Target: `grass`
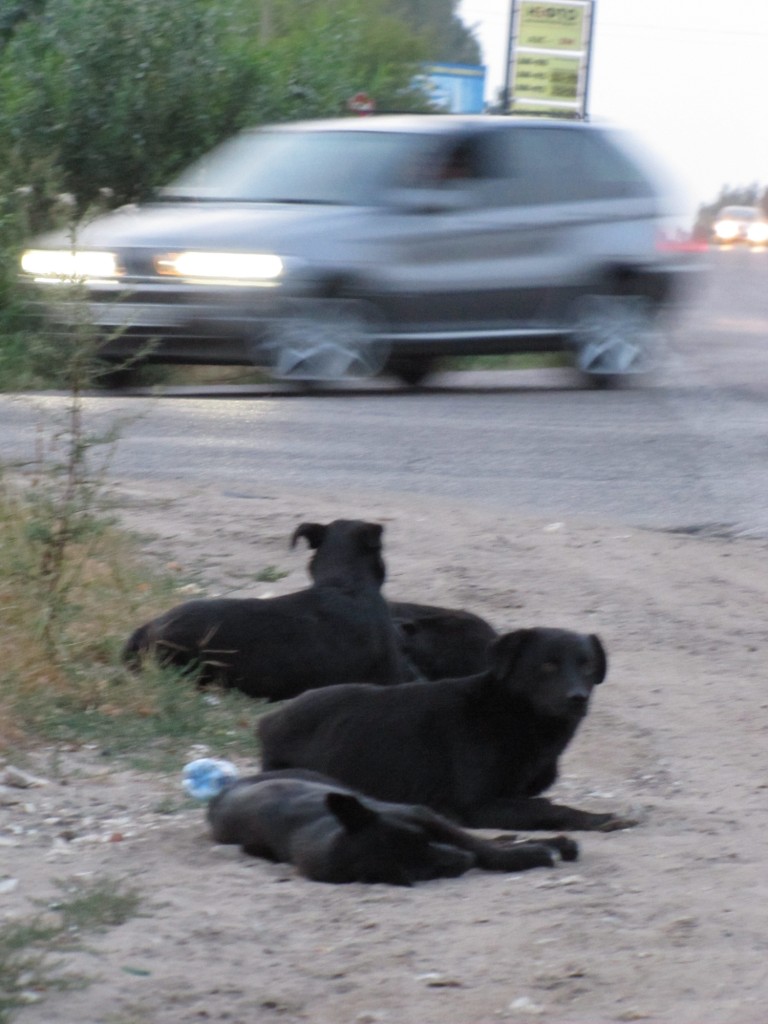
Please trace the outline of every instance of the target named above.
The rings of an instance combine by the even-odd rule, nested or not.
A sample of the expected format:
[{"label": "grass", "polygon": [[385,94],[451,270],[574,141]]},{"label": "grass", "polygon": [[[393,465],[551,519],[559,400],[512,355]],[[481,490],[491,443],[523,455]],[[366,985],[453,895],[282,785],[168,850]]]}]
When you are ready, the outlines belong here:
[{"label": "grass", "polygon": [[[451,357],[440,360],[441,368],[452,371],[487,370],[506,370],[557,367],[571,365],[571,361],[567,353],[553,352],[549,353],[527,353],[511,355],[487,355]],[[267,372],[242,366],[216,367],[166,366],[162,384],[173,385],[237,384],[243,385],[264,383],[271,380]]]},{"label": "grass", "polygon": [[288,572],[273,565],[268,565],[258,572],[255,577],[257,582],[276,582],[286,577]]},{"label": "grass", "polygon": [[0,391],[22,391],[31,389],[56,386],[55,375],[38,356],[39,343],[37,334],[30,326],[30,318],[18,307],[0,309]]},{"label": "grass", "polygon": [[[53,768],[62,747],[94,746],[107,763],[176,775],[192,747],[204,745],[220,756],[254,756],[253,722],[266,705],[234,691],[201,690],[181,673],[153,667],[135,675],[121,664],[120,651],[132,627],[186,598],[187,581],[168,571],[152,571],[142,558],[140,540],[117,527],[102,490],[94,491],[86,475],[80,477],[77,465],[66,467],[62,482],[49,467],[23,483],[0,470],[0,641],[4,654],[0,677],[0,756],[24,765],[26,756],[46,743]],[[86,948],[87,935],[120,925],[140,912],[140,894],[112,879],[60,882],[61,895],[33,916],[0,924],[0,1024],[7,1024],[21,1007],[44,999],[49,993],[86,986],[90,980],[68,970],[63,955]],[[156,812],[171,814],[190,804],[184,797],[160,796]],[[78,426],[73,440],[78,443],[83,436]],[[280,571],[268,566],[273,577]]]},{"label": "grass", "polygon": [[467,370],[509,370],[543,368],[566,366],[571,365],[571,361],[566,353],[558,352],[549,353],[534,353],[510,355],[484,355],[461,357],[453,357],[445,360],[443,364],[445,369],[458,371]]},{"label": "grass", "polygon": [[87,881],[79,879],[57,882],[62,897],[51,902],[44,911],[30,918],[12,921],[0,927],[0,1024],[8,1024],[14,1010],[41,999],[48,991],[58,991],[85,986],[87,978],[61,973],[61,964],[56,955],[81,948],[86,935],[120,925],[140,912],[141,898],[137,890],[125,887],[120,880],[104,878]]},{"label": "grass", "polygon": [[0,477],[0,640],[5,653],[0,674],[0,752],[19,751],[46,741],[99,745],[105,755],[128,760],[132,766],[163,771],[177,765],[191,744],[206,744],[220,756],[254,753],[253,723],[264,705],[235,691],[199,691],[192,680],[173,670],[149,669],[139,674],[130,673],[120,662],[120,650],[132,627],[186,598],[179,576],[150,571],[141,557],[138,541],[116,527],[105,515],[89,514],[79,519],[67,543],[57,572],[64,584],[52,594],[44,566],[50,546],[49,512],[29,489],[21,493]]},{"label": "grass", "polygon": [[[129,758],[133,764],[161,769],[171,761],[176,762],[192,744],[207,744],[220,754],[253,751],[252,724],[260,705],[238,693],[202,693],[190,677],[158,669],[133,675],[121,664],[120,651],[132,628],[188,597],[177,574],[151,570],[141,558],[139,542],[117,527],[106,479],[120,430],[119,422],[95,433],[90,425],[83,396],[99,379],[93,362],[97,335],[74,281],[71,298],[75,327],[57,353],[69,397],[63,413],[40,427],[35,464],[22,476],[11,477],[8,468],[0,465],[0,641],[5,654],[0,672],[0,754],[44,741],[99,745],[105,755]],[[47,362],[53,367],[56,358],[42,343],[39,351],[30,343],[29,360],[48,352]],[[279,570],[269,566],[267,579],[278,579]]]}]

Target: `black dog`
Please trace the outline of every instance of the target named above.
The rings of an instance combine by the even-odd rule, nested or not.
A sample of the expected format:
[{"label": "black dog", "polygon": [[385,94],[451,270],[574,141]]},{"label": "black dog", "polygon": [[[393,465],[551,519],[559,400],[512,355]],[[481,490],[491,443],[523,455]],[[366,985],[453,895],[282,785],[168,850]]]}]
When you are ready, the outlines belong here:
[{"label": "black dog", "polygon": [[587,712],[591,690],[606,677],[606,655],[598,636],[537,627],[500,636],[492,648],[490,669],[463,679],[410,683],[384,689],[363,685],[340,685],[303,696],[261,719],[258,727],[265,769],[304,768],[319,771],[381,800],[424,804],[466,826],[498,828],[608,830],[634,824],[607,813],[597,814],[554,804],[539,795],[556,781],[559,758]]},{"label": "black dog", "polygon": [[541,866],[552,867],[558,859],[574,861],[579,853],[576,843],[564,836],[512,844],[513,836],[501,837],[504,843],[473,836],[425,808],[372,800],[314,772],[288,771],[262,774],[232,782],[208,804],[208,816],[214,841],[241,845],[244,852],[273,861],[293,863],[308,879],[332,883],[377,882],[408,886],[416,882],[461,875],[472,867],[502,871],[521,871]]},{"label": "black dog", "polygon": [[297,592],[268,599],[216,599],[189,601],[142,625],[130,636],[123,653],[124,661],[136,668],[150,652],[162,663],[199,670],[199,682],[217,682],[237,688],[251,696],[279,700],[309,689],[353,680],[385,685],[403,680],[396,631],[381,590],[385,577],[381,525],[355,520],[337,520],[327,525],[303,522],[292,535],[292,546],[303,537],[315,552],[309,566],[313,586]]},{"label": "black dog", "polygon": [[477,673],[488,667],[490,645],[498,635],[495,629],[479,616],[466,611],[399,601],[389,601],[389,608],[397,630],[400,648],[405,660],[405,670],[411,678],[433,680],[459,677]]}]

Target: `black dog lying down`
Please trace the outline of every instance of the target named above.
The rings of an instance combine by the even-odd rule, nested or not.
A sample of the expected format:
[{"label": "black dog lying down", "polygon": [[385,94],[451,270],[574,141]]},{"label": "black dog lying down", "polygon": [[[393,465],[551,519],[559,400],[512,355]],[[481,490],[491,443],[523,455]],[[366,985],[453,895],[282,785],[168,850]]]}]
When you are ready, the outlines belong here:
[{"label": "black dog lying down", "polygon": [[340,685],[306,694],[259,720],[263,769],[303,768],[321,772],[381,800],[426,805],[468,827],[512,829],[609,830],[635,824],[608,813],[593,813],[555,804],[540,795],[556,781],[559,758],[587,712],[591,690],[606,677],[606,655],[598,636],[537,627],[500,636],[491,649],[490,668],[474,676],[380,688],[362,684]]},{"label": "black dog lying down", "polygon": [[477,615],[467,611],[400,601],[389,601],[388,606],[398,634],[399,646],[404,659],[405,672],[408,678],[433,680],[465,676],[479,672],[488,667],[490,645],[498,636],[496,630],[487,622]]},{"label": "black dog lying down", "polygon": [[293,532],[292,546],[303,537],[315,552],[309,564],[312,586],[296,592],[267,599],[202,599],[183,603],[136,629],[125,645],[123,659],[137,669],[147,655],[154,655],[161,663],[199,670],[198,682],[217,682],[240,689],[248,695],[273,700],[284,699],[311,688],[349,681],[362,681],[383,685],[402,681],[401,660],[396,631],[381,590],[385,577],[381,525],[357,520],[337,520],[329,524],[303,523]]},{"label": "black dog lying down", "polygon": [[273,861],[293,863],[306,878],[331,883],[376,882],[408,886],[420,881],[459,876],[471,868],[512,872],[553,866],[558,859],[573,861],[579,856],[576,842],[564,836],[513,844],[514,837],[501,837],[508,845],[472,835],[424,807],[375,801],[315,772],[289,771],[258,775],[229,783],[207,806],[214,841],[240,845],[246,853]]}]

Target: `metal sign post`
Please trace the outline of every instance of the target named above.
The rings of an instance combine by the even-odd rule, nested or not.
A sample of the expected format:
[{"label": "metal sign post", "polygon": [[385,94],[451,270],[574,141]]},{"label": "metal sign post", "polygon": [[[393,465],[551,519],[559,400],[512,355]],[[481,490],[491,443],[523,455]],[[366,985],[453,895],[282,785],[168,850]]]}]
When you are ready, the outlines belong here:
[{"label": "metal sign post", "polygon": [[587,118],[588,85],[595,0],[511,0],[508,54],[504,90],[504,112]]}]

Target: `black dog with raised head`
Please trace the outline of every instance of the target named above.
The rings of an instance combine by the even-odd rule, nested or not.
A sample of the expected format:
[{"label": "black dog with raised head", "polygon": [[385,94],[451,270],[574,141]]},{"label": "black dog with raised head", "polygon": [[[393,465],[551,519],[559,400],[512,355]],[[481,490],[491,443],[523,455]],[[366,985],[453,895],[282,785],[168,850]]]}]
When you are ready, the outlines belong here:
[{"label": "black dog with raised head", "polygon": [[608,663],[600,638],[552,628],[533,628],[502,635],[492,646],[489,669],[466,678],[410,683],[383,689],[361,684],[340,685],[304,695],[262,718],[258,726],[264,769],[303,768],[321,772],[378,799],[426,805],[468,827],[515,829],[608,830],[634,824],[609,813],[593,813],[555,804],[540,795],[557,779],[558,761],[587,712],[592,688],[603,681]]},{"label": "black dog with raised head", "polygon": [[552,867],[558,859],[576,860],[578,845],[561,835],[541,841],[513,842],[514,837],[502,837],[503,842],[486,840],[472,835],[424,807],[387,803],[371,799],[313,772],[287,771],[258,775],[230,783],[208,805],[208,816],[214,841],[240,845],[246,853],[273,861],[293,863],[309,880],[337,883],[361,882],[403,885],[445,877],[457,877],[473,867],[502,871],[521,871],[541,866]]},{"label": "black dog with raised head", "polygon": [[137,668],[147,655],[154,655],[159,662],[197,670],[200,683],[217,682],[237,688],[251,696],[277,700],[290,697],[309,689],[342,682],[361,681],[384,685],[402,681],[401,660],[396,631],[381,590],[385,577],[381,525],[357,520],[337,520],[329,524],[303,523],[293,532],[292,547],[302,537],[315,552],[308,566],[313,585],[300,591],[268,599],[203,599],[183,603],[136,629],[125,646],[123,660]]}]

